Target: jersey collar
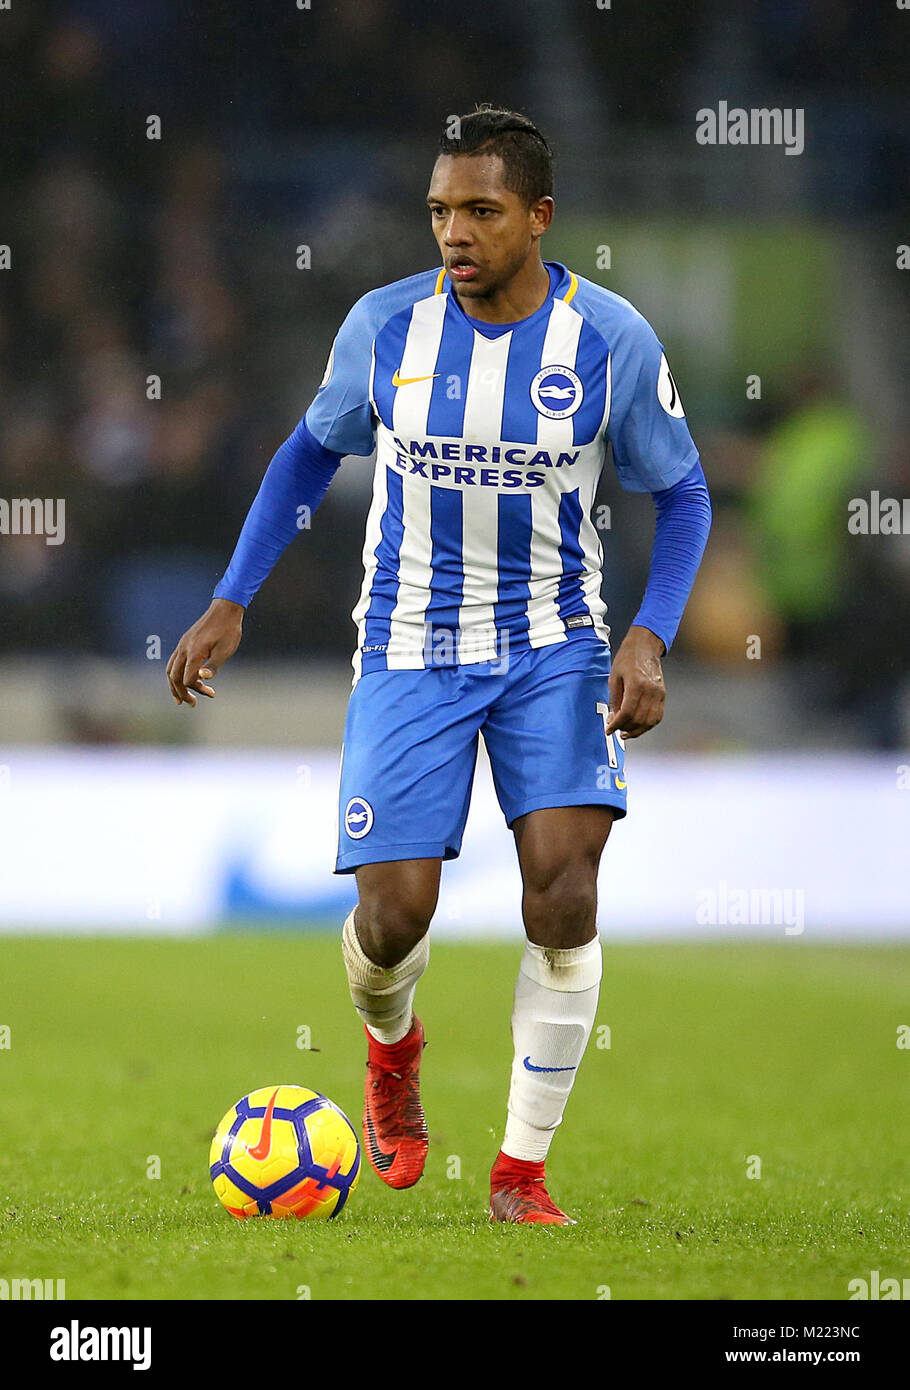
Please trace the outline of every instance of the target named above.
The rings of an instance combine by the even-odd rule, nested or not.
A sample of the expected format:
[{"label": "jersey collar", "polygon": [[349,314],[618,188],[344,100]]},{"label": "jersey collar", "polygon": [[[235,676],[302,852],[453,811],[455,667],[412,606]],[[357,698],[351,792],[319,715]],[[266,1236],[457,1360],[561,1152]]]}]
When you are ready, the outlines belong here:
[{"label": "jersey collar", "polygon": [[509,331],[532,324],[551,310],[553,299],[560,298],[570,303],[577,289],[577,277],[562,264],[557,262],[543,262],[550,276],[550,289],[541,306],[532,314],[523,319],[508,323],[489,323],[474,318],[466,312],[451,287],[446,285],[446,273],[444,268],[439,272],[435,293],[447,293],[455,308],[473,328],[489,337],[498,337]]}]

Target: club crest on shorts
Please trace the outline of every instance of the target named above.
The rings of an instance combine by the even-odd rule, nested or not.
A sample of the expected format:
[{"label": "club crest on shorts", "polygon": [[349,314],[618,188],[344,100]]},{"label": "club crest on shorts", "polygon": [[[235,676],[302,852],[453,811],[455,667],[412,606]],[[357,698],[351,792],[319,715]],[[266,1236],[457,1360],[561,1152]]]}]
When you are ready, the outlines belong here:
[{"label": "club crest on shorts", "polygon": [[541,369],[533,379],[530,388],[530,396],[538,412],[551,419],[565,419],[570,417],[579,409],[583,399],[583,385],[578,375],[570,368],[560,365],[551,365]]},{"label": "club crest on shorts", "polygon": [[345,810],[344,819],[345,830],[350,838],[359,839],[367,835],[374,824],[374,815],[372,807],[365,799],[358,797],[353,797],[348,803]]}]

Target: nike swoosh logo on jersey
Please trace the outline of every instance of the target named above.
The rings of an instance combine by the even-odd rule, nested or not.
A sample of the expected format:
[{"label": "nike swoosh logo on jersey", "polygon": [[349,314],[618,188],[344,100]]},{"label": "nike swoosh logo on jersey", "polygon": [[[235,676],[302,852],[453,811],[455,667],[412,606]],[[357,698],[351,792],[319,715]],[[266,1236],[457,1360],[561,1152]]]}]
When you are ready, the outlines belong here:
[{"label": "nike swoosh logo on jersey", "polygon": [[435,379],[441,374],[437,373],[409,378],[401,378],[397,369],[392,378],[392,385],[397,388],[398,387],[423,381]]},{"label": "nike swoosh logo on jersey", "polygon": [[398,1153],[397,1148],[390,1153],[386,1153],[379,1148],[373,1127],[371,1116],[367,1110],[366,1118],[367,1138],[373,1161],[376,1168],[383,1172],[389,1171]]},{"label": "nike swoosh logo on jersey", "polygon": [[256,1146],[247,1148],[250,1157],[258,1161],[264,1160],[269,1154],[271,1147],[271,1138],[273,1113],[277,1092],[276,1088],[269,1101],[265,1113],[259,1141]]},{"label": "nike swoosh logo on jersey", "polygon": [[530,1062],[530,1057],[528,1056],[522,1061],[525,1068],[532,1072],[561,1072],[575,1070],[575,1066],[551,1067],[536,1066]]}]

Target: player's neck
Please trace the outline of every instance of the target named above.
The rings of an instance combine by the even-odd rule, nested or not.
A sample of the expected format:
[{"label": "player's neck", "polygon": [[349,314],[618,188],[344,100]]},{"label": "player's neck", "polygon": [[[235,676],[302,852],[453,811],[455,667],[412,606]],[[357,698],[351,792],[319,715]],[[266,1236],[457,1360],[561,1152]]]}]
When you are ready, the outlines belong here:
[{"label": "player's neck", "polygon": [[489,296],[469,297],[459,297],[459,303],[469,317],[488,323],[497,324],[516,322],[528,318],[542,306],[550,291],[550,275],[538,252],[536,256],[530,256],[512,279],[492,292]]}]

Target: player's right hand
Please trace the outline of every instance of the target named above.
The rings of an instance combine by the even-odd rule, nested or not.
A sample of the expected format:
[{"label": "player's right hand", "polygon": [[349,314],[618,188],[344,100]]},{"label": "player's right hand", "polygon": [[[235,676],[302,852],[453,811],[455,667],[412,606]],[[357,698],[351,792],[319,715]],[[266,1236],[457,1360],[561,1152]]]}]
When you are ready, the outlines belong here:
[{"label": "player's right hand", "polygon": [[237,649],[241,639],[244,607],[229,600],[215,598],[203,616],[184,633],[167,664],[167,679],[177,706],[186,703],[192,707],[197,704],[197,693],[213,699],[216,691],[207,683]]}]

